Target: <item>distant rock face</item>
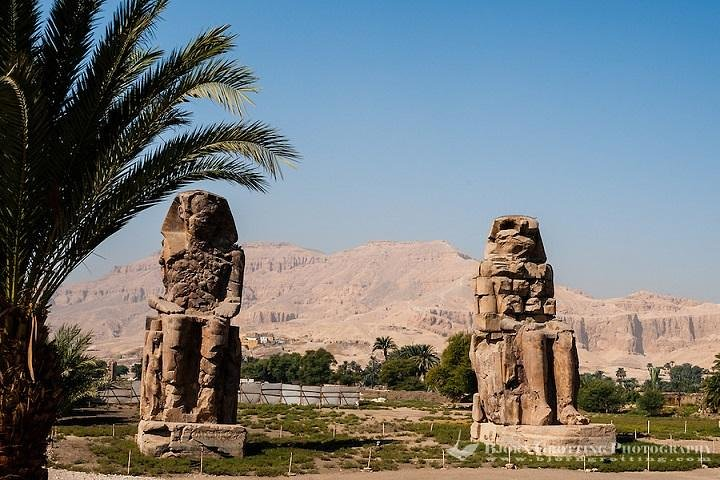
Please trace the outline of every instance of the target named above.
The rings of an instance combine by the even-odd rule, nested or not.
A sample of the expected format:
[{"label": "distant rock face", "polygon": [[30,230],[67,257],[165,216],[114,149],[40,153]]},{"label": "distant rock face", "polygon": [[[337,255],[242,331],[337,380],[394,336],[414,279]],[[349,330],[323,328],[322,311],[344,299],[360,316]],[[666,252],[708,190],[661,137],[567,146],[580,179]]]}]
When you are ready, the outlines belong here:
[{"label": "distant rock face", "polygon": [[[267,333],[289,340],[282,348],[296,350],[326,346],[340,359],[366,361],[375,336],[390,335],[399,343],[429,343],[442,350],[449,334],[470,330],[474,308],[472,301],[472,271],[477,270],[478,262],[461,253],[445,242],[375,242],[329,255],[287,244],[269,243],[243,243],[246,259],[243,308],[234,323],[242,326],[242,334]],[[629,374],[644,375],[647,362],[687,361],[709,367],[720,340],[720,305],[642,292],[616,299],[596,299],[579,292],[556,285],[557,318],[567,322],[576,332],[582,370],[601,369],[611,374],[619,366],[630,368]],[[94,331],[99,355],[139,353],[137,346],[142,344],[148,296],[163,294],[162,278],[156,255],[115,269],[110,274],[96,281],[66,285],[55,296],[50,322],[57,326],[64,322],[75,323]]]}]

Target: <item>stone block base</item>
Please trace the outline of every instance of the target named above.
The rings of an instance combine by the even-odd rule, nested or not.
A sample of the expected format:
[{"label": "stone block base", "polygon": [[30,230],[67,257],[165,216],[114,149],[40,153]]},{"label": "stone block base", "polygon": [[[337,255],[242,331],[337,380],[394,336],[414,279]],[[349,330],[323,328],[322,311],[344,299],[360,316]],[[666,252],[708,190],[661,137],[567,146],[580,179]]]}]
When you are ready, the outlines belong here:
[{"label": "stone block base", "polygon": [[245,428],[239,425],[227,424],[189,423],[152,421],[140,421],[136,439],[142,454],[158,457],[180,456],[187,457],[199,457],[202,449],[205,455],[213,455],[227,457],[242,457],[247,433]]},{"label": "stone block base", "polygon": [[616,440],[616,430],[614,425],[607,424],[534,426],[530,425],[499,425],[474,422],[471,429],[472,440],[484,443],[488,446],[494,446],[506,451],[507,447],[513,451],[548,456],[582,455],[593,456],[611,455],[615,452]]}]

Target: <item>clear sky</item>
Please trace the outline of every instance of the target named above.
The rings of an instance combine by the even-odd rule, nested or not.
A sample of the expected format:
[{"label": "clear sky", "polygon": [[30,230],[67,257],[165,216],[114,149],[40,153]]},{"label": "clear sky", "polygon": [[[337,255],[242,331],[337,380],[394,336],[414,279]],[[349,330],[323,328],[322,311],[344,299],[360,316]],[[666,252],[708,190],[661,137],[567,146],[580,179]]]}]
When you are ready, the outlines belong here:
[{"label": "clear sky", "polygon": [[[290,1],[174,0],[157,32],[157,43],[170,49],[210,26],[228,23],[238,35],[237,57],[256,71],[262,88],[249,115],[280,127],[303,155],[303,163],[263,196],[220,183],[201,185],[230,199],[242,241],[285,241],[329,252],[355,247],[369,240],[444,240],[479,258],[492,217],[511,212],[537,216],[557,281],[597,296],[617,296],[644,289],[720,302],[717,272],[720,267],[720,161],[720,2],[556,2]],[[159,248],[159,226],[168,205],[164,204],[147,212],[102,246],[73,279],[88,279],[106,273],[112,266],[143,257]],[[223,112],[203,107],[196,116],[199,122],[222,118]]]}]

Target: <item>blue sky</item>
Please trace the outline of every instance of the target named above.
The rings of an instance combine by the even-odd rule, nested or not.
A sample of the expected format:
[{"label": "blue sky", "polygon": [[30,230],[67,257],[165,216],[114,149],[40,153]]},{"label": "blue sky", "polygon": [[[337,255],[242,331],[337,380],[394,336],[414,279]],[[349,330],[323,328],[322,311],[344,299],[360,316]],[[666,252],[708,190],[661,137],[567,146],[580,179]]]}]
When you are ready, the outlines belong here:
[{"label": "blue sky", "polygon": [[[720,174],[720,2],[392,2],[176,0],[171,2],[155,41],[165,48],[176,46],[207,27],[228,23],[239,37],[235,55],[258,74],[262,89],[249,113],[276,126],[289,136],[304,158],[298,170],[288,170],[284,181],[274,184],[268,195],[252,194],[222,183],[200,185],[230,199],[242,241],[286,241],[328,252],[351,248],[370,240],[446,240],[470,255],[480,256],[492,217],[517,212],[539,217],[550,261],[555,265],[557,281],[597,296],[617,296],[644,289],[720,302],[716,278],[720,255],[720,215],[718,209]],[[72,276],[76,280],[98,277],[116,265],[144,256],[160,248],[159,226],[168,204],[164,204],[145,213],[98,249],[99,254]],[[198,109],[198,123],[223,118],[222,111],[204,106]]]}]

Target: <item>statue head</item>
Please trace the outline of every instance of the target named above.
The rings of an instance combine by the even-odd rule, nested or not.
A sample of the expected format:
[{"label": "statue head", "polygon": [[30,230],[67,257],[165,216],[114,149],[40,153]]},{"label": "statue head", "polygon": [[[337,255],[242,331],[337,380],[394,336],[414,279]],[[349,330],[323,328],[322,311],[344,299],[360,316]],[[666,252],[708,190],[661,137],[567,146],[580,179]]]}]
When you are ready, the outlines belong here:
[{"label": "statue head", "polygon": [[539,223],[535,218],[517,215],[497,217],[493,222],[489,235],[485,256],[502,256],[514,259],[521,259],[536,263],[545,263],[546,257],[539,229]]},{"label": "statue head", "polygon": [[226,199],[212,193],[200,190],[179,193],[175,198],[169,210],[162,226],[163,244],[162,259],[168,259],[182,251],[195,248],[206,251],[211,251],[215,249],[225,252],[229,251],[238,239],[233,217]]}]

